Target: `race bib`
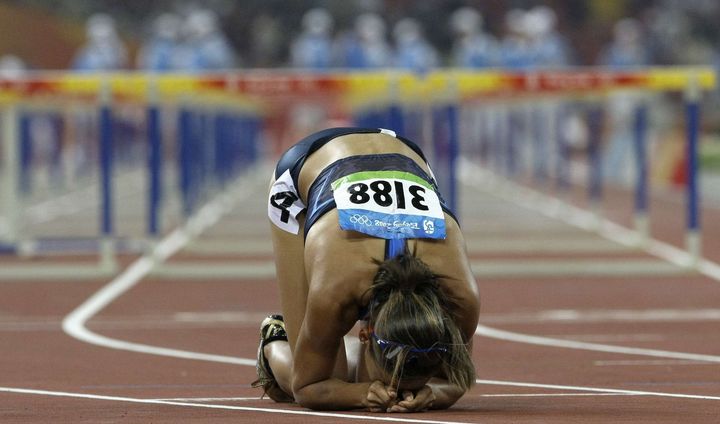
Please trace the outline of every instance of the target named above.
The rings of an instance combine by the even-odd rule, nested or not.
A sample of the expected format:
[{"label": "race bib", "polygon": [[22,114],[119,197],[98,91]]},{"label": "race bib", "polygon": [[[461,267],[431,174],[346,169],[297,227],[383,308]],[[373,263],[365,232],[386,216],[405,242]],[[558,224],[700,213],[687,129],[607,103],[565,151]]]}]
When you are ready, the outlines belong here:
[{"label": "race bib", "polygon": [[345,230],[355,230],[376,237],[387,239],[418,238],[427,238],[444,239],[446,235],[444,215],[438,195],[429,183],[413,174],[400,171],[365,171],[348,175],[332,182],[333,194],[338,210],[340,227]]},{"label": "race bib", "polygon": [[298,214],[304,210],[305,206],[298,194],[289,171],[285,171],[274,183],[270,189],[268,204],[268,215],[271,221],[277,226],[285,231],[295,234],[299,233],[299,223],[297,219]]}]

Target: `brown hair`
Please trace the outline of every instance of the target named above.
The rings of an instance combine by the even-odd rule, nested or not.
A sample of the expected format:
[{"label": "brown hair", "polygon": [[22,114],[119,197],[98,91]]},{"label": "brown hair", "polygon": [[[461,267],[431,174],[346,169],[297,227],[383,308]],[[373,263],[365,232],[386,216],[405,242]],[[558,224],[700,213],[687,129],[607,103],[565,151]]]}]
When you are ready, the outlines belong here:
[{"label": "brown hair", "polygon": [[[433,273],[424,262],[406,250],[404,254],[384,261],[374,260],[379,268],[372,284],[368,322],[377,339],[371,341],[373,356],[377,362],[391,377],[391,384],[396,386],[402,377],[424,377],[436,375],[441,370],[450,383],[467,391],[475,380],[475,370],[464,338],[456,322],[456,318],[452,311],[456,310],[456,303],[441,289],[440,280],[446,277]],[[384,348],[379,344],[384,342]]]}]

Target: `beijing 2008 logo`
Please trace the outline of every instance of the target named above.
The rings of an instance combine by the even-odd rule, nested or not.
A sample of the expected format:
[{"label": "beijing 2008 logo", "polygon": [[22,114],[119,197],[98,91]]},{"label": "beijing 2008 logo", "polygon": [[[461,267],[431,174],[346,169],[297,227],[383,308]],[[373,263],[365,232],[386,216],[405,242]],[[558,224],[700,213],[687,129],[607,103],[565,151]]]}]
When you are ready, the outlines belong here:
[{"label": "beijing 2008 logo", "polygon": [[433,221],[429,220],[423,220],[423,228],[426,234],[432,234],[435,232],[434,223]]},{"label": "beijing 2008 logo", "polygon": [[368,226],[372,226],[371,221],[369,217],[365,215],[353,214],[349,219],[350,223],[363,225]]}]

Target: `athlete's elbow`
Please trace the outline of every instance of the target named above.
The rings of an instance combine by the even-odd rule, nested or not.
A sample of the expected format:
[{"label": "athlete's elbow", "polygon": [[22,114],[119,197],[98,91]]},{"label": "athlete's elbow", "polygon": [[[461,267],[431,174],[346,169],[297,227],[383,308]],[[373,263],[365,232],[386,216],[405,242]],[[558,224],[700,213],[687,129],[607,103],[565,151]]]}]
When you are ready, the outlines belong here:
[{"label": "athlete's elbow", "polygon": [[302,387],[293,387],[294,398],[299,405],[306,408],[316,410],[324,410],[329,409],[327,401],[328,396],[323,396],[317,388],[312,385],[307,385]]}]

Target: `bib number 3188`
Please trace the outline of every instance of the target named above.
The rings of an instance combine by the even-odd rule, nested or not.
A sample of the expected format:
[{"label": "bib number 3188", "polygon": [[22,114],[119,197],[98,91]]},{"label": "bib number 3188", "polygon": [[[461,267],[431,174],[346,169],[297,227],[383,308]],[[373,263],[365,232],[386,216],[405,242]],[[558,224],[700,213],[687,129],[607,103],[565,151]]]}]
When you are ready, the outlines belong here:
[{"label": "bib number 3188", "polygon": [[359,231],[377,237],[386,238],[445,238],[444,214],[439,197],[429,183],[412,174],[395,171],[373,171],[351,174],[333,182],[333,194],[339,214],[340,227],[346,230]]},{"label": "bib number 3188", "polygon": [[[425,202],[425,195],[426,189],[421,186],[397,180],[391,182],[383,180],[377,180],[367,184],[363,182],[354,183],[348,187],[349,201],[356,205],[364,205],[372,200],[377,205],[383,207],[392,207],[394,203],[396,209],[401,210],[406,210],[409,202],[410,206],[418,211],[428,211],[429,209]],[[410,198],[406,201],[406,188]]]}]

